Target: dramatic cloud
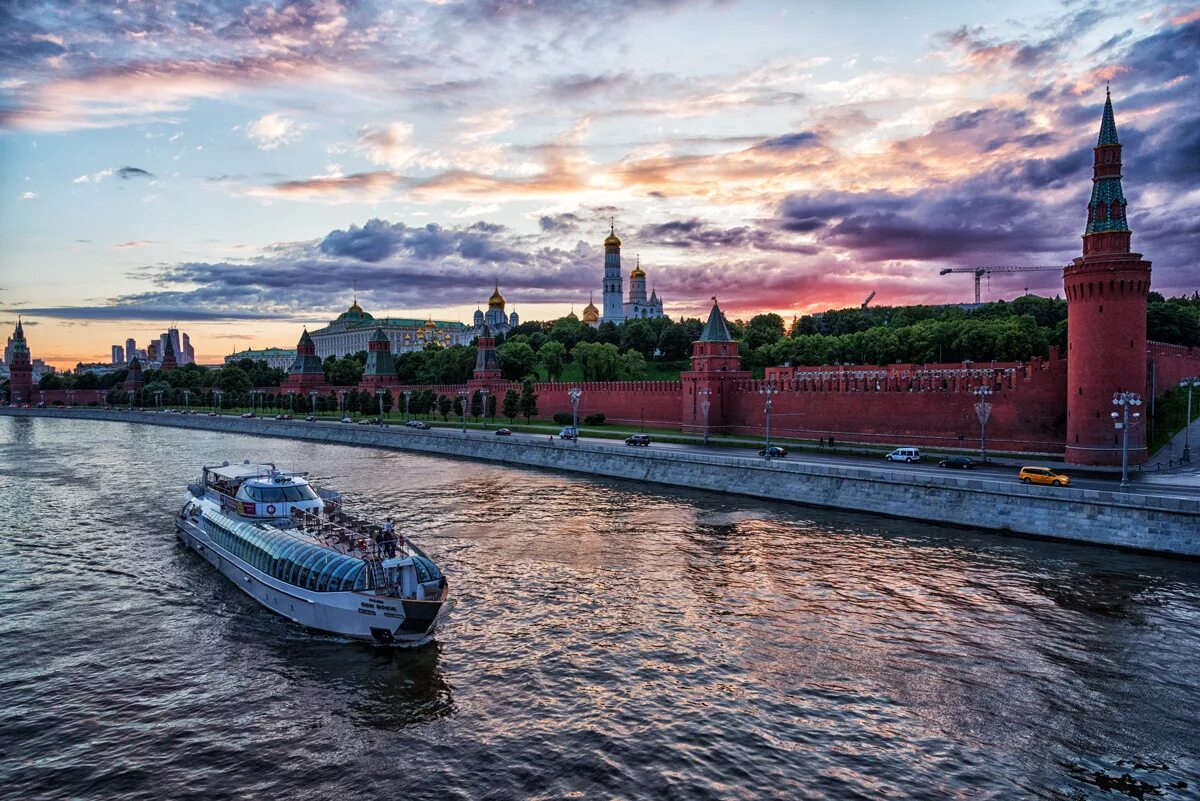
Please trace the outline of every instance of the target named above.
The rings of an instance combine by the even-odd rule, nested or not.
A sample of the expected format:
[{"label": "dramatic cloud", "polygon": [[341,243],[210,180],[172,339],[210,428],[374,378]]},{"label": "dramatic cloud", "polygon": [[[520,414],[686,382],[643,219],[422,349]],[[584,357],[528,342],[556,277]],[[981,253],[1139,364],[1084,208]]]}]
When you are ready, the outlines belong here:
[{"label": "dramatic cloud", "polygon": [[263,116],[244,127],[247,137],[255,141],[259,149],[269,151],[298,140],[302,137],[304,131],[307,127],[281,115],[272,113]]}]

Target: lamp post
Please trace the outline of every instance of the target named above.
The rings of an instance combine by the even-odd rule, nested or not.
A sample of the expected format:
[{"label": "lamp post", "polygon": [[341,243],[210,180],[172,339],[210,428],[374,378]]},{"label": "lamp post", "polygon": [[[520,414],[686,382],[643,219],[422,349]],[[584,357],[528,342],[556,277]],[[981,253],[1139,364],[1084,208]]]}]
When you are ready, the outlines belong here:
[{"label": "lamp post", "polygon": [[161,409],[161,399],[163,394],[161,390],[156,390],[154,393],[155,398],[156,408]]},{"label": "lamp post", "polygon": [[1190,427],[1192,420],[1192,392],[1194,387],[1200,387],[1200,377],[1193,377],[1181,379],[1179,386],[1187,388],[1187,414],[1184,431],[1185,435],[1185,441],[1182,459],[1185,462],[1190,463]]},{"label": "lamp post", "polygon": [[219,416],[223,411],[223,391],[214,389],[212,395],[217,399],[217,410]]},{"label": "lamp post", "polygon": [[295,397],[295,393],[292,389],[287,392],[289,399],[289,414],[294,415],[295,411],[294,404]]},{"label": "lamp post", "polygon": [[697,390],[697,394],[701,396],[701,407],[703,412],[704,424],[704,444],[709,445],[709,413],[711,406],[711,400],[712,390],[709,388],[702,388]]},{"label": "lamp post", "polygon": [[770,441],[770,414],[772,406],[772,396],[779,393],[779,388],[772,384],[766,384],[760,388],[759,393],[765,396],[764,415],[765,413],[765,439],[764,458],[769,459],[771,446]]},{"label": "lamp post", "polygon": [[346,390],[339,390],[339,407],[341,414],[342,418],[346,417]]},{"label": "lamp post", "polygon": [[376,393],[378,402],[380,425],[383,426],[384,414],[384,405],[383,398],[387,391],[386,389],[381,388],[377,388]]},{"label": "lamp post", "polygon": [[309,393],[310,401],[311,405],[312,413],[315,417],[317,410],[317,398],[319,393],[315,390],[310,390]]},{"label": "lamp post", "polygon": [[479,391],[481,399],[481,416],[483,429],[487,431],[487,407],[488,387],[481,387]]},{"label": "lamp post", "polygon": [[972,390],[978,401],[973,405],[980,425],[981,435],[981,461],[987,463],[986,434],[986,427],[992,407],[988,399],[993,393],[992,388],[987,386],[978,386]]},{"label": "lamp post", "polygon": [[190,410],[190,390],[185,388],[183,391],[185,396],[185,411]]},{"label": "lamp post", "polygon": [[410,401],[411,391],[404,391],[405,409],[405,420],[407,421],[409,417],[409,405]]},{"label": "lamp post", "polygon": [[[1129,430],[1131,422],[1130,407],[1140,406],[1142,402],[1140,394],[1130,392],[1118,392],[1113,395],[1113,405],[1121,407],[1121,412],[1113,412],[1111,415],[1115,422],[1114,427],[1122,432],[1122,475],[1120,486],[1123,490],[1129,486],[1128,469]],[[1141,414],[1134,412],[1132,416],[1134,423],[1139,419]]]},{"label": "lamp post", "polygon": [[573,387],[567,391],[572,405],[572,424],[573,440],[577,446],[579,440],[578,419],[578,405],[582,392],[581,388]]},{"label": "lamp post", "polygon": [[462,413],[462,432],[466,434],[467,417],[467,413],[469,401],[469,395],[468,390],[464,389],[458,391],[457,395],[460,400],[460,405]]}]

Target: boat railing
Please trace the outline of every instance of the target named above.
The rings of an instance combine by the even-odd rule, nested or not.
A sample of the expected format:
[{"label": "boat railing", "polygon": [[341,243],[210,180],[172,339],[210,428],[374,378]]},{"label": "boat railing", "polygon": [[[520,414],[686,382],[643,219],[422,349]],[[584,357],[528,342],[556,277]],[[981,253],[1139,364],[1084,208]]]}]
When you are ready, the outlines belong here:
[{"label": "boat railing", "polygon": [[312,485],[310,486],[322,500],[329,501],[333,501],[337,506],[341,506],[343,497],[341,492]]},{"label": "boat railing", "polygon": [[382,527],[337,511],[324,515],[293,507],[291,514],[293,525],[300,531],[326,546],[365,560],[380,560],[402,556],[418,555],[427,558],[423,551],[409,541],[400,532],[394,532],[390,538]]}]

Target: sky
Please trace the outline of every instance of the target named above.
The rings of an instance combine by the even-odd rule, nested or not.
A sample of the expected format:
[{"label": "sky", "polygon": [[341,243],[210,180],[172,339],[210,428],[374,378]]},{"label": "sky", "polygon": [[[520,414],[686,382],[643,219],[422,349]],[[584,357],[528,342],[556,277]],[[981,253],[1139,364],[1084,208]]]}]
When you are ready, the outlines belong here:
[{"label": "sky", "polygon": [[[247,347],[294,346],[302,326],[319,327],[357,299],[373,314],[465,321],[496,285],[523,319],[553,319],[600,298],[604,240],[612,218],[623,243],[626,278],[637,255],[670,316],[701,316],[715,295],[732,318],[773,310],[785,317],[860,303],[873,290],[876,305],[971,300],[971,276],[937,274],[945,267],[1064,264],[1079,254],[1105,85],[1112,85],[1135,248],[1153,262],[1153,287],[1169,295],[1200,289],[1196,266],[1200,229],[1200,10],[1194,3],[893,0],[813,3],[734,0],[413,0],[406,2],[191,0],[64,1],[8,0],[0,5],[0,332],[24,317],[33,355],[60,366],[109,358],[109,346],[134,336],[142,346],[172,322],[189,333],[202,363]],[[1060,275],[1037,272],[991,278],[984,299],[1060,291]]]}]

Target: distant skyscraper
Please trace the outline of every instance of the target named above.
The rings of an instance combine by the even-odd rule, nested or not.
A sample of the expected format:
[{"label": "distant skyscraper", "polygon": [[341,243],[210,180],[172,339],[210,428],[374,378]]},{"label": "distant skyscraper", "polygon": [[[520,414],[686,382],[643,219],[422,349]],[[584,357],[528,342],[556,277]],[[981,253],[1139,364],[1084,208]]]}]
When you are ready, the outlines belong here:
[{"label": "distant skyscraper", "polygon": [[125,351],[126,359],[130,361],[137,355],[137,350],[135,338],[127,338],[125,342]]},{"label": "distant skyscraper", "polygon": [[125,362],[124,348],[120,345],[113,345],[111,350],[112,352],[111,364],[114,366],[123,366]]},{"label": "distant skyscraper", "polygon": [[148,345],[146,350],[147,354],[147,359],[152,362],[158,361],[160,350],[160,340],[152,340]]},{"label": "distant skyscraper", "polygon": [[182,333],[181,364],[187,364],[194,363],[194,350],[190,342],[190,339],[187,333]]},{"label": "distant skyscraper", "polygon": [[180,333],[178,329],[173,327],[168,329],[167,335],[171,342],[171,351],[177,360],[179,359],[182,352]]}]

